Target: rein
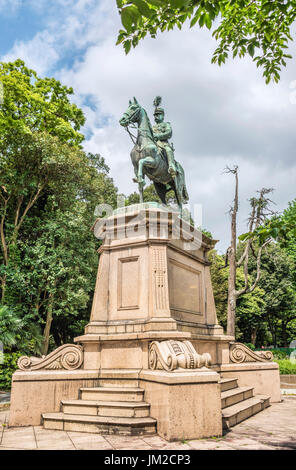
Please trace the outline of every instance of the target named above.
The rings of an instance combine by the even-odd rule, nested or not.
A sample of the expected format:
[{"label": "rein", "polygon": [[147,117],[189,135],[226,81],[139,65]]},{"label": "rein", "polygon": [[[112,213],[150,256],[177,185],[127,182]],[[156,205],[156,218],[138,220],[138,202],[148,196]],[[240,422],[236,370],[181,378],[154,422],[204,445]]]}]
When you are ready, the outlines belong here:
[{"label": "rein", "polygon": [[[133,125],[131,125],[131,121],[132,119],[136,114],[140,110],[136,110],[130,117],[129,115],[129,122],[125,128],[129,135],[132,141],[136,146],[137,142],[137,137],[130,132],[129,127],[130,125],[133,129],[137,129],[137,126]],[[150,135],[150,133],[148,129],[146,130],[140,130],[138,127],[138,131],[141,136],[149,138],[153,141],[152,142],[156,144],[156,142],[153,136],[153,134]]]},{"label": "rein", "polygon": [[[137,137],[131,133],[128,126],[126,126],[125,129],[128,133],[133,143],[136,145]],[[135,128],[137,127],[133,126],[131,127]]]}]

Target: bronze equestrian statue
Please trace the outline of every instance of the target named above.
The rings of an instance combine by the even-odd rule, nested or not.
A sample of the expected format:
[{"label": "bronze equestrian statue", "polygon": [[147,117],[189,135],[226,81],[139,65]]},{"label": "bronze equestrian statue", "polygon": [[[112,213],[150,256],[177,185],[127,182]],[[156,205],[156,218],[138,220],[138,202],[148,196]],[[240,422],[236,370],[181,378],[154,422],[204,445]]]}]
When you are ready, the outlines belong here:
[{"label": "bronze equestrian statue", "polygon": [[[154,114],[156,123],[153,129],[146,111],[139,104],[135,98],[129,102],[128,108],[119,121],[127,130],[130,125],[137,124],[138,128],[138,132],[134,147],[131,152],[131,159],[134,167],[135,175],[134,181],[138,183],[140,196],[140,202],[143,202],[143,192],[146,176],[154,183],[155,189],[162,203],[167,206],[166,197],[166,193],[172,189],[175,194],[177,203],[182,214],[182,204],[185,204],[189,199],[186,187],[184,171],[180,163],[174,160],[174,150],[172,145],[168,141],[172,135],[172,131],[170,123],[164,122],[164,109],[159,107],[161,100],[159,96],[154,100],[155,112]],[[129,131],[131,137],[133,136]]]}]

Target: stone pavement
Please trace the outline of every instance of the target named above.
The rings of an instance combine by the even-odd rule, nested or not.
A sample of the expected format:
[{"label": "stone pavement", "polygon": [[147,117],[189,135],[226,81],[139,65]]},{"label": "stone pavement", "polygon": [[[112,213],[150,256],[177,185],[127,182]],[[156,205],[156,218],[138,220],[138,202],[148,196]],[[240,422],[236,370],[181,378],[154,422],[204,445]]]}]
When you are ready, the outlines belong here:
[{"label": "stone pavement", "polygon": [[0,404],[3,403],[9,402],[10,400],[10,392],[1,391],[0,389]]},{"label": "stone pavement", "polygon": [[283,402],[275,404],[263,411],[238,425],[221,438],[216,438],[169,443],[158,436],[140,437],[132,437],[109,435],[102,435],[72,432],[45,430],[40,426],[20,428],[7,428],[8,412],[0,412],[0,450],[76,450],[196,450],[296,450],[296,397],[284,397]]}]

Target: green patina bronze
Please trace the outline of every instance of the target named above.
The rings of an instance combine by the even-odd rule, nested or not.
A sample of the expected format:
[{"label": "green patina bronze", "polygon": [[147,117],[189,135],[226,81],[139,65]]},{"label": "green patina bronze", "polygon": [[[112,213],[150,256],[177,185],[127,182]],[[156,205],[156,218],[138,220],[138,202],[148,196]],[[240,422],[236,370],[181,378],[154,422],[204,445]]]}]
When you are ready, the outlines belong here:
[{"label": "green patina bronze", "polygon": [[139,104],[136,99],[129,102],[129,107],[120,120],[120,124],[127,129],[131,137],[133,137],[129,130],[129,126],[137,124],[138,132],[131,154],[131,159],[134,167],[135,175],[134,181],[138,184],[140,196],[140,202],[143,203],[143,191],[146,176],[154,183],[155,189],[162,203],[167,205],[166,198],[166,193],[171,190],[174,191],[180,211],[182,211],[182,204],[186,203],[189,199],[186,187],[184,171],[180,163],[175,160],[173,145],[168,142],[172,135],[172,129],[169,122],[164,122],[164,110],[160,107],[161,101],[161,97],[156,97],[154,101],[155,110],[154,115],[156,124],[152,127],[146,111]]}]

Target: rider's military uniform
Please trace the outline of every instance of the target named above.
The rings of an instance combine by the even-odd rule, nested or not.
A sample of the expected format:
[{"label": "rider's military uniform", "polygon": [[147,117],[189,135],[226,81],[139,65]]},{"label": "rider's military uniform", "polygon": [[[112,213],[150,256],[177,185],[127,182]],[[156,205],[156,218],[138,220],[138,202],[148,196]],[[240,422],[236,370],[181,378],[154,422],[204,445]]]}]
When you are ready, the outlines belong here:
[{"label": "rider's military uniform", "polygon": [[[174,150],[172,145],[168,141],[172,136],[172,128],[170,122],[163,122],[156,123],[153,127],[153,131],[154,137],[157,142],[157,144],[160,148],[164,149],[168,160],[169,169],[168,170],[171,175],[174,176],[176,175],[176,166],[174,156]],[[164,117],[164,109],[157,106],[155,109],[154,116],[161,115]]]}]

